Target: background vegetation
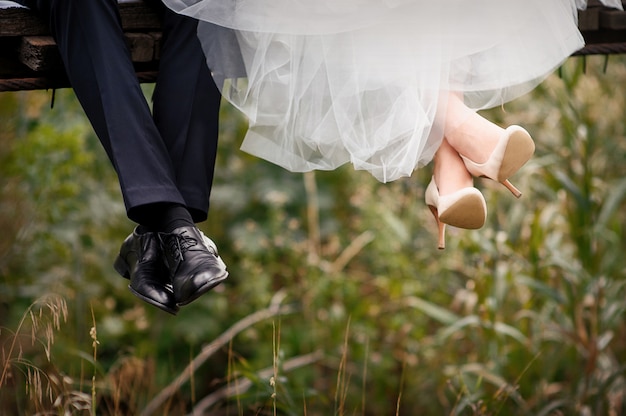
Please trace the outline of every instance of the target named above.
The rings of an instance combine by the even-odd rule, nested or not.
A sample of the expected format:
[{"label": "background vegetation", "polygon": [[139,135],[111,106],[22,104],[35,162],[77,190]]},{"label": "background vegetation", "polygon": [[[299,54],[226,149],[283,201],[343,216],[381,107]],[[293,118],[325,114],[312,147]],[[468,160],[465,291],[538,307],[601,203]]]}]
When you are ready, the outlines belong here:
[{"label": "background vegetation", "polygon": [[519,201],[492,181],[476,180],[488,200],[489,223],[478,231],[449,230],[446,251],[437,251],[435,225],[422,199],[431,172],[426,167],[408,179],[384,185],[348,166],[333,172],[295,175],[238,151],[246,123],[231,109],[224,106],[219,160],[209,220],[200,227],[216,241],[232,275],[227,283],[185,308],[175,318],[141,302],[126,290],[127,282],[116,275],[111,265],[121,242],[134,226],[125,217],[115,175],[70,89],[57,91],[54,109],[50,109],[50,92],[2,93],[0,101],[0,414],[88,414],[111,415],[160,414],[421,415],[626,415],[626,237],[626,167],[625,106],[626,64],[624,57],[611,57],[605,73],[605,57],[573,58],[531,94],[487,114],[502,125],[521,124],[531,131],[538,145],[536,157],[512,179],[525,193]]}]

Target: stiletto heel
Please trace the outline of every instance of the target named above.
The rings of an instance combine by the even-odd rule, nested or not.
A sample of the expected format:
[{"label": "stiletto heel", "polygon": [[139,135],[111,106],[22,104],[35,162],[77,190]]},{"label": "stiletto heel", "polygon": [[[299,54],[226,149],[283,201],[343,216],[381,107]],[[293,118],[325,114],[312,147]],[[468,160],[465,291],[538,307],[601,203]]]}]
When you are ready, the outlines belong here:
[{"label": "stiletto heel", "polygon": [[522,194],[516,187],[512,185],[508,178],[518,171],[533,155],[535,148],[534,143],[529,133],[521,127],[516,125],[512,125],[506,129],[504,133],[500,138],[496,146],[486,162],[479,164],[462,155],[460,155],[468,171],[473,175],[479,177],[485,177],[499,182],[505,186],[515,197],[519,198]]},{"label": "stiletto heel", "polygon": [[440,218],[439,220],[438,212],[436,207],[432,205],[428,205],[429,208],[434,217],[438,227],[438,249],[442,250],[445,249],[445,223],[441,222]]},{"label": "stiletto heel", "polygon": [[447,224],[455,227],[467,229],[480,229],[484,224],[486,219],[487,211],[486,203],[482,195],[479,190],[473,187],[466,187],[448,195],[440,196],[434,178],[432,178],[425,192],[425,200],[435,219],[438,225],[439,236],[438,249],[445,249],[445,225]]},{"label": "stiletto heel", "polygon": [[522,194],[520,190],[517,188],[507,179],[505,179],[505,180],[501,182],[516,198],[520,198]]}]

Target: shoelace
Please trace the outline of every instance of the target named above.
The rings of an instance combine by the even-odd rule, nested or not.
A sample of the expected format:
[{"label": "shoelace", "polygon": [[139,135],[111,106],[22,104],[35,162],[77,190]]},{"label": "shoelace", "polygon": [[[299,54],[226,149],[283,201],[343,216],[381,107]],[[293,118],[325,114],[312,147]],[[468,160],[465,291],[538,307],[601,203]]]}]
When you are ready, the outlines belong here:
[{"label": "shoelace", "polygon": [[188,251],[193,246],[197,245],[197,239],[184,235],[185,231],[179,235],[170,235],[167,239],[167,248],[173,255],[172,257],[180,261],[184,261],[184,253]]}]

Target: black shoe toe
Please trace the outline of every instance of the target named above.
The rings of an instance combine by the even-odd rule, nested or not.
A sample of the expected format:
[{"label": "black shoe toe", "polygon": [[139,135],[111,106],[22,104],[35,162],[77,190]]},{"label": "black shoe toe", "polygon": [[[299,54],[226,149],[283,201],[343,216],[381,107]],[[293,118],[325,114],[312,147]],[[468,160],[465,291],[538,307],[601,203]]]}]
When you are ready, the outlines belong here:
[{"label": "black shoe toe", "polygon": [[144,301],[160,309],[173,315],[176,315],[179,309],[174,300],[173,293],[165,289],[160,285],[156,285],[149,281],[143,281],[139,278],[131,279],[131,282],[128,287],[133,294]]},{"label": "black shoe toe", "polygon": [[180,306],[185,305],[193,301],[216,286],[228,277],[225,265],[219,257],[216,247],[200,231],[197,227],[181,227],[176,229],[171,233],[159,233],[159,237],[166,262],[169,268],[176,304]]},{"label": "black shoe toe", "polygon": [[124,277],[130,279],[129,290],[136,296],[148,303],[164,311],[175,315],[179,309],[175,300],[169,275],[169,271],[164,262],[159,241],[155,233],[138,234],[135,230],[123,243],[118,256],[115,261],[114,266],[118,273]]},{"label": "black shoe toe", "polygon": [[217,268],[211,268],[208,270],[180,277],[175,280],[174,288],[174,293],[177,305],[182,306],[187,304],[195,300],[202,295],[215,287],[228,277],[228,272]]}]

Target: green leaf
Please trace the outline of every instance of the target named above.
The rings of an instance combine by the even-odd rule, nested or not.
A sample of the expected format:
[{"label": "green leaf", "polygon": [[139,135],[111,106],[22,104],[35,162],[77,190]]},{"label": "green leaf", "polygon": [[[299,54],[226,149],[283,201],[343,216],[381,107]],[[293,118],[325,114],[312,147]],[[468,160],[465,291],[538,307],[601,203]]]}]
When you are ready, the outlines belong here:
[{"label": "green leaf", "polygon": [[421,311],[430,317],[443,324],[449,325],[457,322],[460,318],[458,316],[444,308],[432,303],[418,297],[410,297],[405,300],[405,304],[410,307],[417,309]]}]

